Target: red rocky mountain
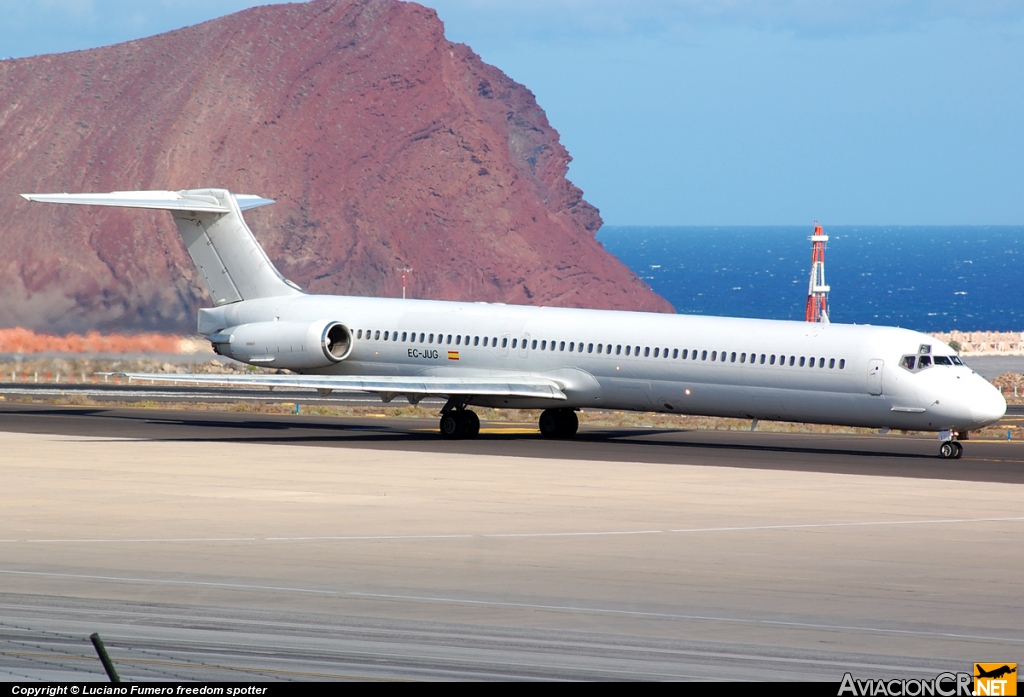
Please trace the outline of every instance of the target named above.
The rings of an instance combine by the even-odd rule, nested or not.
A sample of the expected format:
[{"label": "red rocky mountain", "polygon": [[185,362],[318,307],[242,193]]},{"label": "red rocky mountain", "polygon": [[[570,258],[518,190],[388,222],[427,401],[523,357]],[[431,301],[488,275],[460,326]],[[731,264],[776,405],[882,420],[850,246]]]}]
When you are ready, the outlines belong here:
[{"label": "red rocky mountain", "polygon": [[672,312],[670,305],[603,249],[593,236],[603,221],[566,175],[570,158],[531,92],[482,60],[467,46],[447,41],[435,11],[398,0],[321,0],[308,3],[260,7],[150,38],[97,49],[0,62],[0,326],[18,325],[48,332],[123,329],[192,330],[195,308],[209,302],[167,213],[28,204],[17,193],[221,187],[276,199],[278,204],[246,214],[250,225],[284,275],[314,293],[401,296],[401,268],[409,266],[409,297]]}]

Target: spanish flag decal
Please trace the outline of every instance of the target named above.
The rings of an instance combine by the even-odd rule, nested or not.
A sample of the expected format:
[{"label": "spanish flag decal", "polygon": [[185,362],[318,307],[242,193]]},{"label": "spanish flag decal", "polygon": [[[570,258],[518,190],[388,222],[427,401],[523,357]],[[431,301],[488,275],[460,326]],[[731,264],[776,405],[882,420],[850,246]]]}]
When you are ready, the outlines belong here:
[{"label": "spanish flag decal", "polygon": [[459,360],[459,351],[449,351],[447,353],[449,361],[450,360]]}]

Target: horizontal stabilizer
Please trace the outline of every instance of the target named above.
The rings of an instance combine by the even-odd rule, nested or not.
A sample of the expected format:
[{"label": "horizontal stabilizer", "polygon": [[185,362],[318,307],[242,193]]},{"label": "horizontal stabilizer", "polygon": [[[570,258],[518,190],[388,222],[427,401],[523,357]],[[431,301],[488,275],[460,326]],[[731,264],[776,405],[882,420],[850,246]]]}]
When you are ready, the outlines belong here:
[{"label": "horizontal stabilizer", "polygon": [[[97,194],[71,194],[65,193],[43,194],[22,194],[23,198],[36,202],[89,205],[180,211],[187,211],[221,213],[230,213],[231,209],[227,207],[215,197],[191,191],[128,191]],[[246,210],[274,203],[274,201],[253,195],[233,194],[241,210]]]},{"label": "horizontal stabilizer", "polygon": [[161,381],[182,384],[333,390],[345,392],[366,392],[386,394],[448,396],[458,395],[523,397],[558,400],[568,399],[557,382],[543,378],[526,376],[501,378],[491,377],[430,377],[368,376],[282,375],[223,375],[201,374],[123,373],[115,374],[132,380]]}]

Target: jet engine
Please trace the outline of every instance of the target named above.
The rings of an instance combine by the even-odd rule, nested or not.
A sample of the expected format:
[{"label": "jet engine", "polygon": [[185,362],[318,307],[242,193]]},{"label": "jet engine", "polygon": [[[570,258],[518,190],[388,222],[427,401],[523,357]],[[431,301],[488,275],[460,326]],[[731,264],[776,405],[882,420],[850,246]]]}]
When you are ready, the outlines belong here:
[{"label": "jet engine", "polygon": [[352,349],[352,335],[350,330],[340,322],[328,320],[319,320],[314,322],[282,321],[249,323],[225,329],[209,337],[216,353],[247,363],[263,366],[295,370],[322,368],[339,362],[348,357]]}]

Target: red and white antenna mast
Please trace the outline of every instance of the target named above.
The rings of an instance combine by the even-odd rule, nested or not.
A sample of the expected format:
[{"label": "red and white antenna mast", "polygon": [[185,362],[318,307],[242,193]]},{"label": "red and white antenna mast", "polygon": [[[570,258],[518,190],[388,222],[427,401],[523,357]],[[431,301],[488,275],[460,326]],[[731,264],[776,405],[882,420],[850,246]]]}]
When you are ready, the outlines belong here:
[{"label": "red and white antenna mast", "polygon": [[402,298],[406,300],[406,274],[413,271],[413,269],[409,267],[404,267],[404,268],[397,269],[402,272]]},{"label": "red and white antenna mast", "polygon": [[823,233],[823,228],[815,220],[814,227],[814,234],[809,238],[812,242],[812,262],[805,320],[809,322],[829,323],[829,318],[827,312],[827,297],[830,287],[825,284],[824,267],[824,259],[825,247],[829,237]]}]

